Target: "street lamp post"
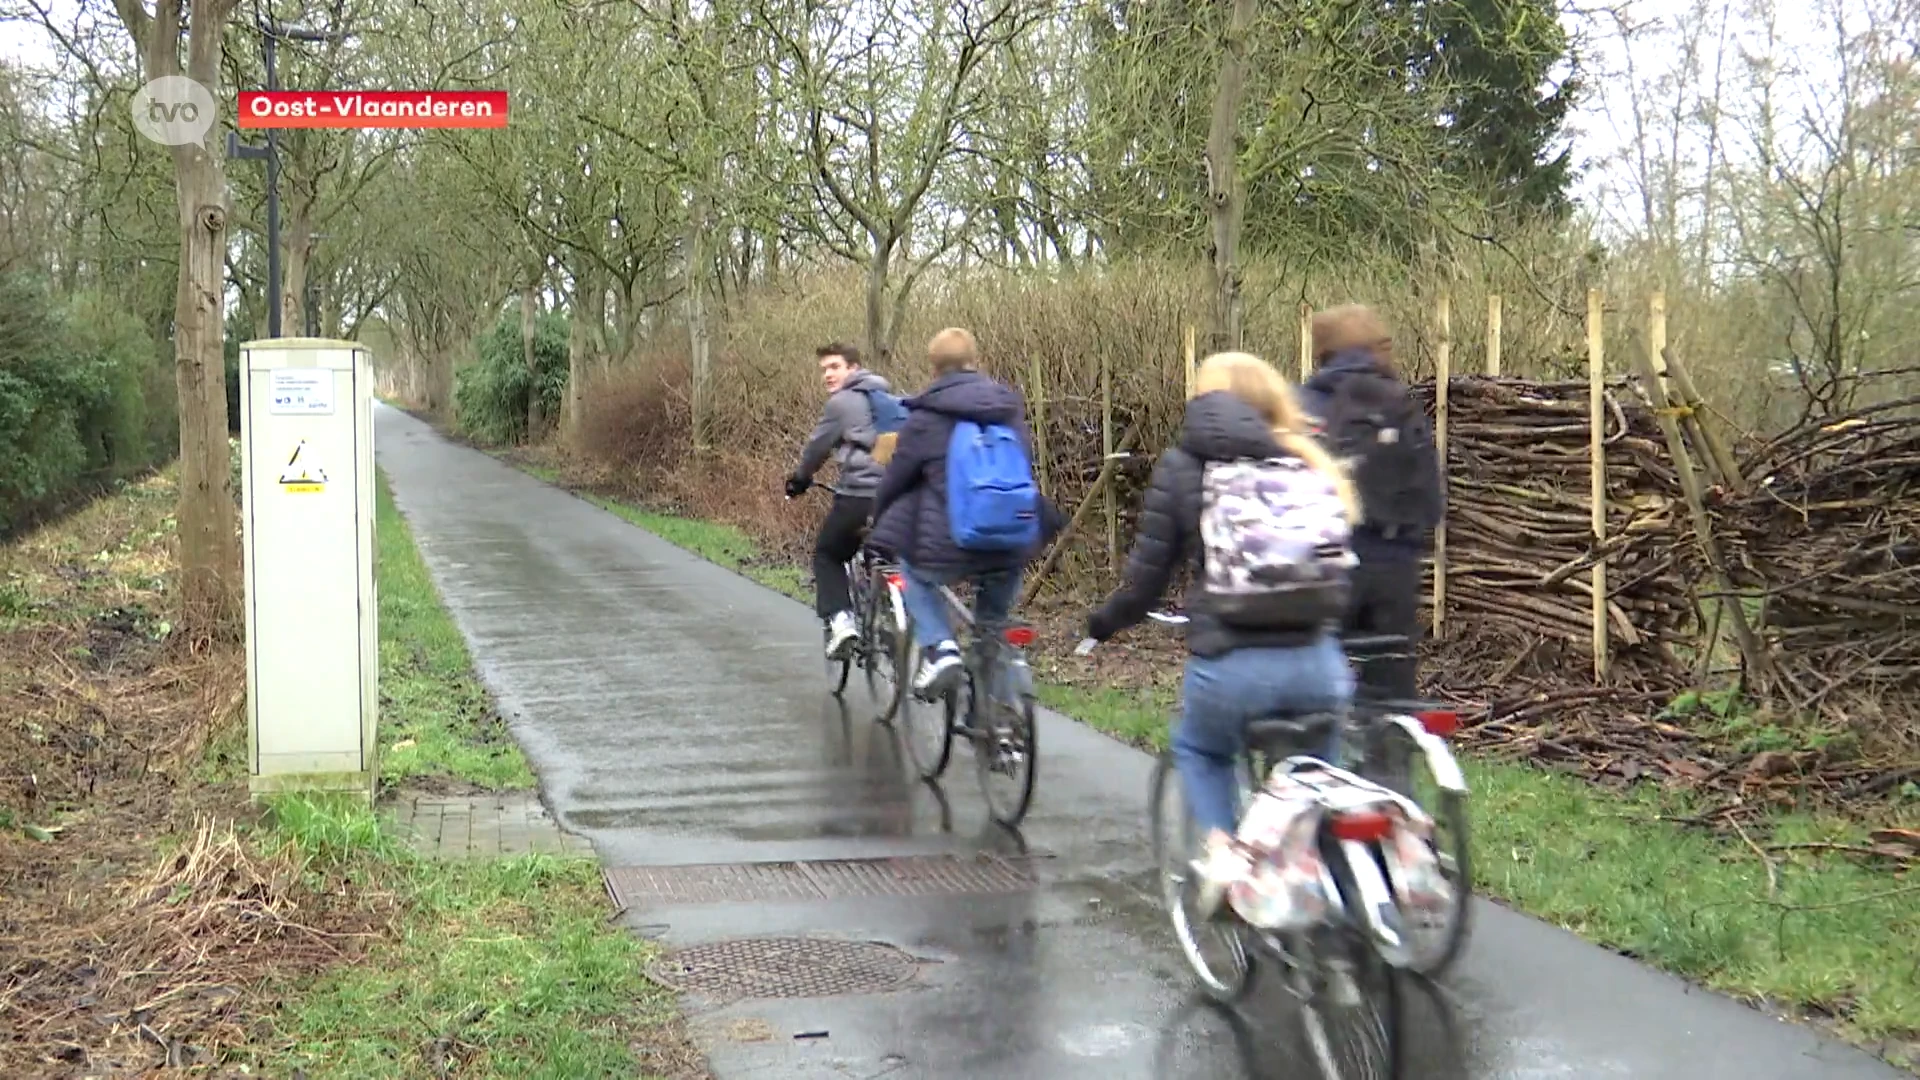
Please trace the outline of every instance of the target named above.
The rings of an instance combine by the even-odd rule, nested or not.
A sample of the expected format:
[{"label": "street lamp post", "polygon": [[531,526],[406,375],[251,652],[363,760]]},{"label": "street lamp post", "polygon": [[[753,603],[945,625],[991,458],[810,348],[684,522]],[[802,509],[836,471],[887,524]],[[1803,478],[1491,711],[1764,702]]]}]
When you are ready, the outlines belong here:
[{"label": "street lamp post", "polygon": [[[279,164],[277,154],[277,128],[268,127],[266,147],[262,148],[240,145],[237,132],[228,132],[228,153],[230,157],[244,159],[265,159],[267,174],[267,238],[269,309],[269,338],[282,337],[282,310],[279,232]],[[279,38],[312,42],[335,41],[339,35],[277,25],[270,19],[263,19],[257,25],[262,35],[267,91],[277,91],[276,64],[276,43]]]}]

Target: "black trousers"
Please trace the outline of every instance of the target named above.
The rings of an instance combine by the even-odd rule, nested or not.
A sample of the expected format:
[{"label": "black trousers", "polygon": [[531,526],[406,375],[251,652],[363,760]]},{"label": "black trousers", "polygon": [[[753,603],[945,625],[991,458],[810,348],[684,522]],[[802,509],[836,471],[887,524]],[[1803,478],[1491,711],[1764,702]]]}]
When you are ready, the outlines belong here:
[{"label": "black trousers", "polygon": [[813,565],[816,588],[816,612],[824,620],[853,607],[845,564],[859,551],[863,529],[873,510],[873,497],[836,495],[817,535]]},{"label": "black trousers", "polygon": [[1352,593],[1343,631],[1350,635],[1393,635],[1406,637],[1408,646],[1390,651],[1409,654],[1403,659],[1390,657],[1367,659],[1363,653],[1354,657],[1358,668],[1359,696],[1404,700],[1417,698],[1417,661],[1412,655],[1422,637],[1419,613],[1422,572],[1419,560],[1377,560],[1356,565],[1351,579]]}]

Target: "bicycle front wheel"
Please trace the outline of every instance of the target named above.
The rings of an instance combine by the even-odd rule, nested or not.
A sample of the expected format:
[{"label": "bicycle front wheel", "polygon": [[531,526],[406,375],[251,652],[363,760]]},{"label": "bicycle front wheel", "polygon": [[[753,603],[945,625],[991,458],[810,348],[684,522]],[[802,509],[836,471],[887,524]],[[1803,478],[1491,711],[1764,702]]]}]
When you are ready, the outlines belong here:
[{"label": "bicycle front wheel", "polygon": [[1178,942],[1204,993],[1216,1002],[1231,1004],[1244,996],[1251,985],[1253,967],[1239,925],[1230,918],[1197,924],[1191,913],[1194,883],[1191,862],[1197,850],[1197,831],[1188,812],[1183,791],[1169,752],[1163,752],[1157,759],[1150,790],[1150,825],[1158,890]]},{"label": "bicycle front wheel", "polygon": [[863,662],[869,693],[875,704],[877,723],[891,724],[901,707],[908,683],[907,671],[910,657],[910,636],[902,607],[893,586],[882,579],[869,588],[867,602],[862,608]]},{"label": "bicycle front wheel", "polygon": [[[899,697],[898,713],[908,754],[922,780],[934,781],[943,775],[950,761],[957,717],[956,695],[946,695],[933,701],[923,701],[909,690]],[[910,685],[919,653],[910,639],[904,651],[910,662],[898,671],[902,686]]]},{"label": "bicycle front wheel", "polygon": [[[854,663],[854,659],[851,655],[843,659],[836,659],[828,655],[825,659],[827,681],[829,692],[836,697],[841,696],[849,680]],[[830,639],[830,630],[822,629],[822,648]]]},{"label": "bicycle front wheel", "polygon": [[1017,706],[989,698],[991,717],[985,731],[976,733],[974,744],[979,781],[993,820],[1009,828],[1017,827],[1029,809],[1034,789],[1037,758],[1036,705],[1033,697],[1022,697]]},{"label": "bicycle front wheel", "polygon": [[1408,918],[1412,971],[1435,979],[1450,968],[1463,950],[1470,933],[1470,919],[1473,890],[1467,799],[1461,793],[1443,788],[1431,773],[1426,755],[1402,728],[1387,725],[1380,733],[1373,753],[1374,780],[1417,803],[1434,818],[1434,833],[1431,843],[1448,891],[1444,903],[1436,908],[1419,909],[1400,898]]}]

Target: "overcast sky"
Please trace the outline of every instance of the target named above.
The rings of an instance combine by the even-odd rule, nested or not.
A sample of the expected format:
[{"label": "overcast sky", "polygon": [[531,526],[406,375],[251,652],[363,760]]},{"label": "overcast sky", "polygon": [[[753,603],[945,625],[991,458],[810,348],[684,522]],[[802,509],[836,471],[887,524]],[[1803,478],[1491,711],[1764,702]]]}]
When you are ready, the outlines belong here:
[{"label": "overcast sky", "polygon": [[[1570,124],[1575,156],[1582,170],[1574,192],[1585,201],[1604,199],[1607,189],[1625,177],[1616,160],[1631,138],[1632,114],[1625,81],[1625,52],[1611,15],[1592,16],[1570,12],[1562,17],[1585,44],[1589,88],[1587,98]],[[22,22],[0,22],[0,56],[38,66],[54,63],[57,48],[38,25]],[[1626,12],[1632,23],[1672,25],[1690,9],[1689,0],[1626,0],[1611,9]],[[1786,40],[1805,41],[1815,19],[1814,9],[1851,0],[1783,0],[1783,23],[1793,31]],[[1644,38],[1645,45],[1635,53],[1642,75],[1672,62],[1673,48],[1666,43]],[[51,0],[53,10],[69,18],[77,0]],[[1830,47],[1815,47],[1819,53],[1830,53]]]}]

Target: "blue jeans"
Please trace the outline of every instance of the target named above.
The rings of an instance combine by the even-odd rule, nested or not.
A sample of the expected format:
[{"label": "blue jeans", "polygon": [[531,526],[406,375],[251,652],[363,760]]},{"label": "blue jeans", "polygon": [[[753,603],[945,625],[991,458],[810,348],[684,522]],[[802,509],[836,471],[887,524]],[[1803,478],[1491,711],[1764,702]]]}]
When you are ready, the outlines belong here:
[{"label": "blue jeans", "polygon": [[[1344,709],[1353,697],[1354,680],[1337,636],[1326,634],[1315,644],[1300,647],[1238,649],[1214,658],[1189,657],[1183,683],[1183,711],[1172,739],[1173,760],[1181,779],[1189,811],[1202,836],[1215,829],[1231,833],[1237,825],[1234,767],[1245,746],[1248,725],[1287,712],[1333,711]],[[1337,727],[1319,756],[1337,764],[1340,734]]]},{"label": "blue jeans", "polygon": [[[900,570],[906,582],[903,599],[915,637],[923,647],[934,647],[942,642],[956,640],[945,598],[939,594],[937,586],[952,585],[964,575],[941,577],[923,574],[901,559]],[[975,592],[973,614],[976,624],[1002,622],[1007,619],[1017,598],[1022,576],[1021,569],[989,572],[975,576]]]}]

